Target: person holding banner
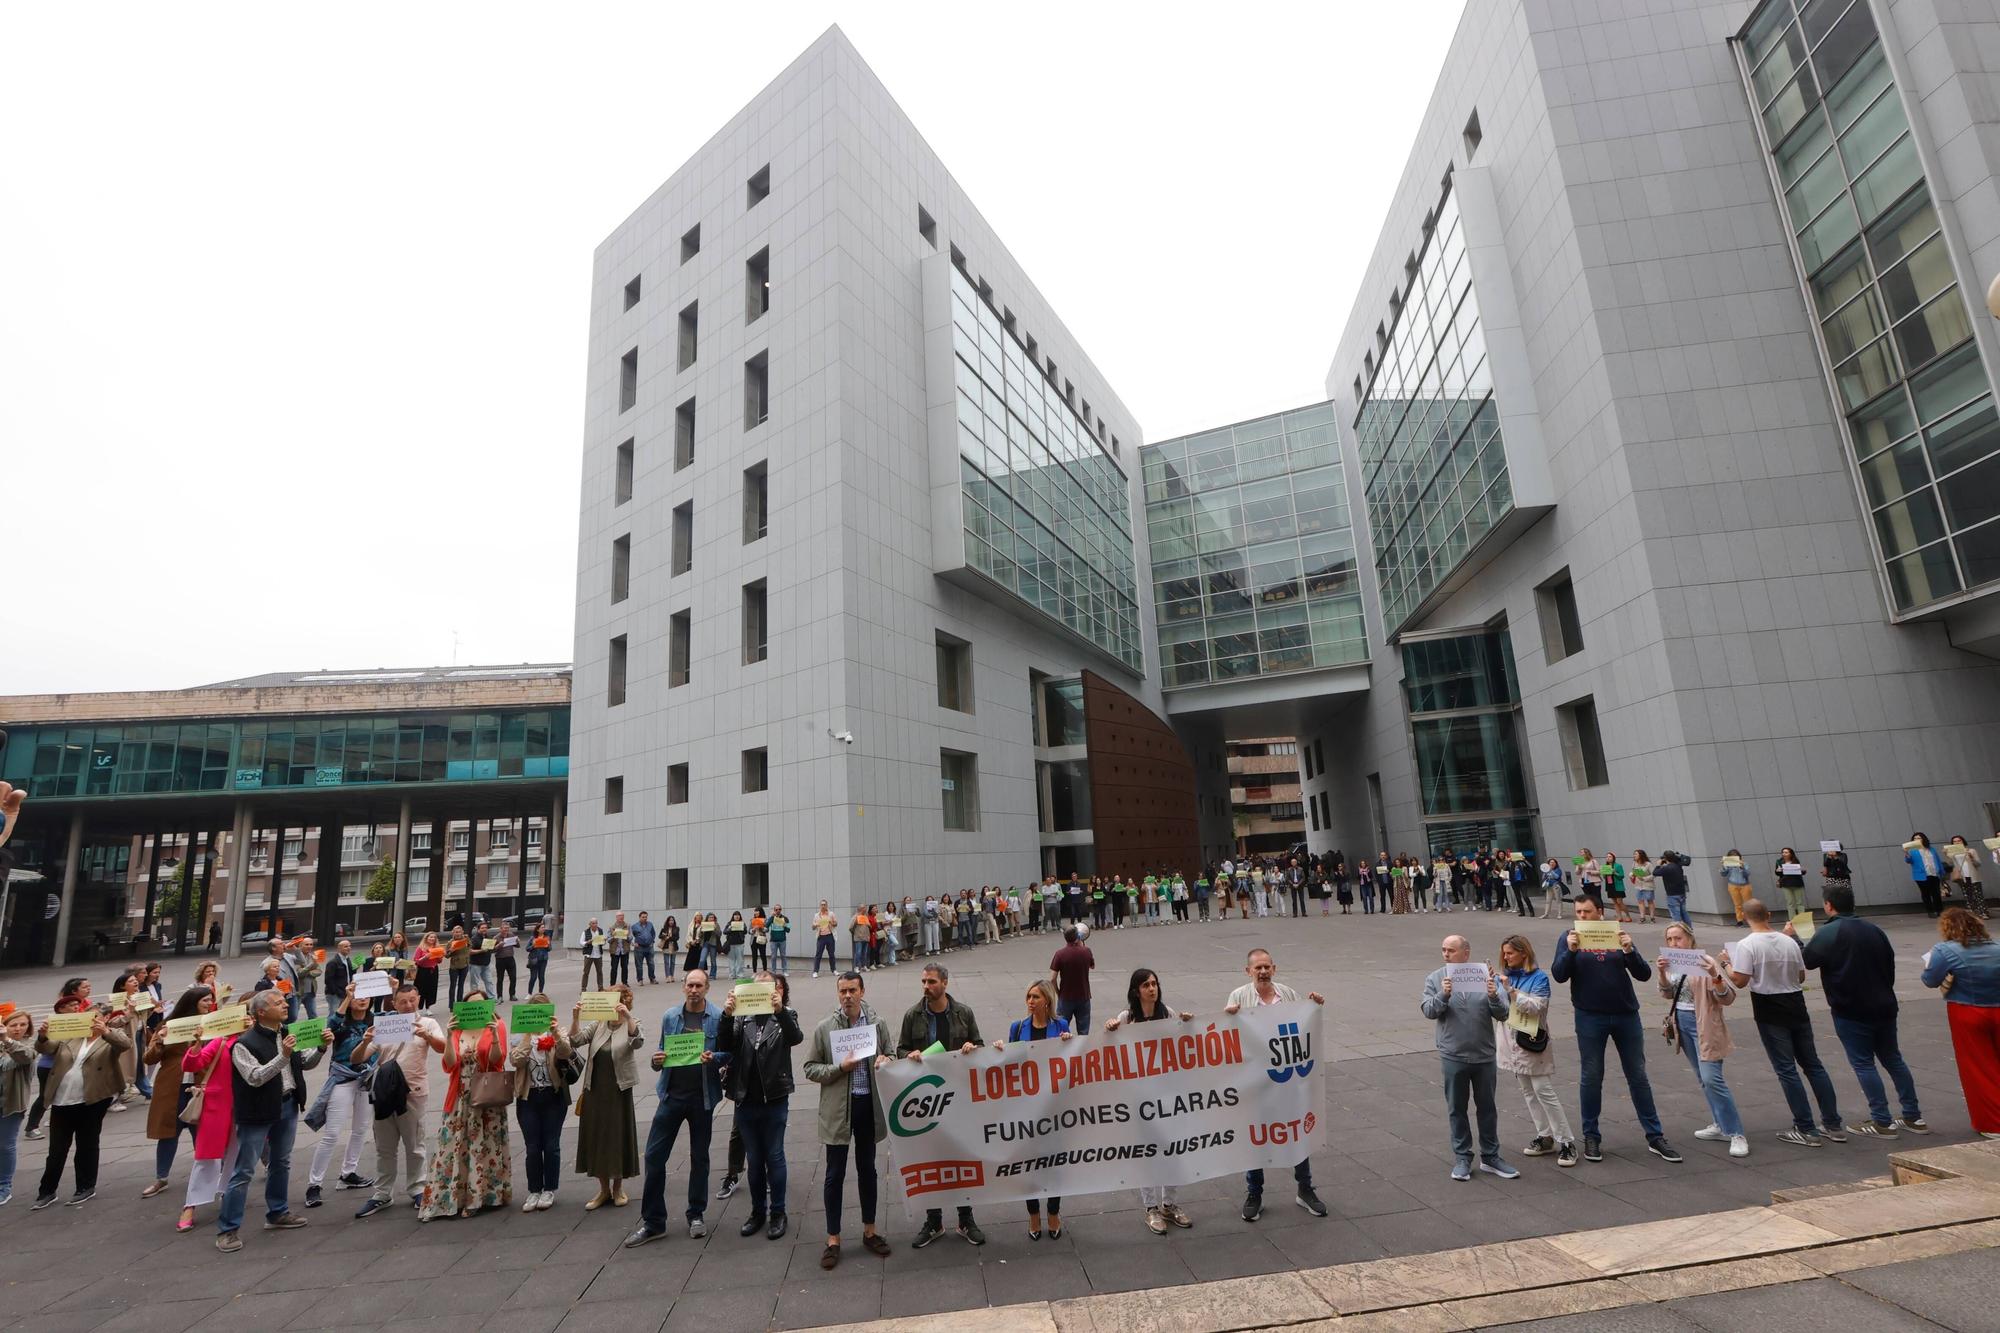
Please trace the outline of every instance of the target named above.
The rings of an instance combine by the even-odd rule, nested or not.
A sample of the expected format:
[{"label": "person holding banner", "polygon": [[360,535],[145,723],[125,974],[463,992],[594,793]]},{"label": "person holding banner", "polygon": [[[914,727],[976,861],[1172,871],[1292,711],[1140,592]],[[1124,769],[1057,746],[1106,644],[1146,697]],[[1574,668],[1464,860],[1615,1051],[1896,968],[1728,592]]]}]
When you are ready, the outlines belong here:
[{"label": "person holding banner", "polygon": [[[797,1015],[789,1004],[788,983],[767,969],[756,974],[754,986],[733,986],[724,1000],[716,1035],[716,1050],[726,1055],[725,1093],[735,1103],[734,1126],[742,1135],[750,1194],[750,1213],[738,1233],[746,1239],[762,1230],[772,1242],[786,1235],[788,1175],[784,1142],[793,1082],[790,1051],[805,1040]],[[739,1006],[757,1011],[738,1015]]]},{"label": "person holding banner", "polygon": [[282,1031],[289,1009],[284,993],[269,991],[251,996],[249,1007],[250,1026],[234,1038],[228,1049],[236,1146],[232,1170],[218,1213],[216,1249],[227,1254],[242,1250],[240,1228],[244,1220],[249,1186],[260,1160],[266,1162],[265,1231],[303,1228],[307,1222],[290,1211],[288,1200],[290,1161],[298,1115],[305,1105],[304,1069],[293,1038]]},{"label": "person holding banner", "polygon": [[[605,934],[595,917],[590,917],[579,938],[579,946],[582,957],[582,973],[579,987],[586,991],[605,988],[604,960],[607,940]],[[594,973],[595,985],[591,984]]]},{"label": "person holding banner", "polygon": [[[176,1230],[182,1234],[193,1229],[197,1208],[219,1199],[225,1182],[224,1167],[235,1160],[236,1140],[233,1096],[234,1080],[228,1075],[235,1035],[210,1037],[198,1027],[196,1040],[181,1054],[182,1077],[191,1084],[190,1097],[182,1112],[193,1111],[194,1160]],[[214,1013],[214,1000],[209,998],[201,1012],[205,1015]]]},{"label": "person holding banner", "polygon": [[[1260,947],[1249,950],[1245,970],[1252,980],[1232,991],[1225,1005],[1225,1012],[1233,1016],[1244,1007],[1296,1001],[1299,997],[1292,988],[1276,981],[1276,965],[1269,951]],[[1309,1156],[1295,1164],[1296,1203],[1315,1217],[1327,1217],[1327,1209],[1313,1190]],[[1240,1214],[1246,1222],[1255,1221],[1261,1216],[1264,1172],[1260,1167],[1246,1172],[1246,1197]],[[1306,998],[1316,1005],[1325,1005],[1324,996],[1310,991]]]},{"label": "person holding banner", "polygon": [[714,1107],[721,1101],[720,1061],[727,1058],[716,1049],[721,1013],[707,1001],[709,975],[698,968],[683,979],[684,1002],[663,1015],[659,1045],[651,1059],[651,1068],[658,1071],[656,1108],[645,1149],[641,1221],[622,1243],[632,1249],[665,1235],[666,1224],[665,1188],[668,1162],[681,1129],[688,1130],[689,1164],[686,1218],[690,1239],[704,1239],[707,1234],[705,1221]]},{"label": "person holding banner", "polygon": [[75,1159],[75,1189],[68,1203],[79,1207],[96,1193],[101,1129],[105,1116],[124,1084],[122,1058],[132,1047],[127,1015],[94,1009],[54,1016],[43,1024],[36,1045],[37,1052],[53,1056],[47,1085],[50,1110],[49,1150],[34,1209],[39,1210],[56,1203],[56,1193],[74,1145]]},{"label": "person holding banner", "polygon": [[1964,897],[1966,910],[1983,919],[1989,919],[1980,876],[1980,860],[1977,850],[1971,847],[1962,835],[1955,835],[1942,850],[1943,856],[1949,866],[1951,879],[1960,886]]},{"label": "person holding banner", "polygon": [[363,1144],[371,1124],[364,1080],[377,1059],[373,1051],[362,1051],[373,1023],[372,1000],[356,995],[347,996],[328,1021],[320,1046],[311,1059],[331,1053],[330,1072],[304,1122],[319,1131],[308,1174],[305,1207],[321,1207],[323,1182],[344,1132],[346,1137],[341,1170],[336,1182],[339,1189],[371,1189],[375,1180],[360,1175],[358,1169]]},{"label": "person holding banner", "polygon": [[[376,1171],[374,1192],[356,1213],[357,1219],[369,1217],[390,1207],[394,1197],[399,1146],[403,1155],[405,1182],[413,1203],[420,1204],[428,1178],[428,1146],[423,1123],[428,1101],[427,1054],[443,1052],[446,1044],[443,1029],[427,1014],[418,1013],[422,996],[413,985],[398,987],[391,1000],[393,1013],[378,1015],[364,1042],[355,1052],[356,1058],[376,1059],[377,1074],[373,1093]],[[404,1090],[400,1101],[383,1102],[383,1083],[393,1081],[398,1074]]]},{"label": "person holding banner", "polygon": [[1645,1063],[1643,1026],[1639,1017],[1640,1007],[1632,982],[1651,980],[1652,969],[1637,951],[1629,934],[1602,920],[1602,905],[1588,894],[1576,900],[1574,927],[1558,937],[1556,957],[1551,970],[1553,981],[1570,985],[1580,1056],[1580,1099],[1585,1161],[1602,1161],[1600,1126],[1605,1045],[1614,1042],[1633,1104],[1651,1153],[1673,1164],[1685,1160],[1666,1139],[1655,1105]]},{"label": "person holding banner", "polygon": [[18,1153],[18,1138],[30,1101],[34,1094],[37,1057],[34,1047],[35,1028],[31,1015],[18,1007],[8,1014],[0,1029],[0,1206],[11,1200]]},{"label": "person holding banner", "polygon": [[[474,988],[455,1004],[451,1030],[440,1066],[449,1076],[443,1116],[433,1150],[430,1177],[418,1216],[421,1223],[440,1217],[471,1217],[484,1208],[504,1208],[511,1200],[512,1163],[508,1143],[507,1110],[512,1100],[513,1077],[509,1068],[509,1034],[487,992]],[[473,1044],[469,1050],[465,1038],[476,1030]],[[488,1021],[473,1029],[477,1014]]]},{"label": "person holding banner", "polygon": [[[977,1019],[971,1008],[953,998],[948,992],[949,970],[940,963],[926,963],[922,975],[922,999],[904,1015],[896,1052],[897,1057],[922,1062],[926,1051],[940,1046],[946,1051],[969,1053],[982,1044]],[[926,1219],[912,1243],[914,1249],[926,1248],[943,1233],[942,1209],[934,1208],[926,1211]],[[983,1246],[986,1238],[974,1219],[972,1207],[960,1205],[957,1210],[957,1233],[973,1246]]]},{"label": "person holding banner", "polygon": [[1774,863],[1775,884],[1785,896],[1787,918],[1795,917],[1808,910],[1805,901],[1803,867],[1794,848],[1784,847]]},{"label": "person holding banner", "polygon": [[[1165,1003],[1159,978],[1153,969],[1141,967],[1133,972],[1128,985],[1127,1008],[1106,1024],[1105,1032],[1112,1032],[1129,1023],[1166,1020],[1177,1017],[1180,1022],[1192,1022],[1192,1012],[1171,1010]],[[1193,1219],[1178,1206],[1176,1185],[1141,1186],[1140,1199],[1146,1213],[1146,1225],[1155,1235],[1165,1235],[1170,1226],[1186,1229],[1193,1226]],[[1051,1239],[1059,1238],[1062,1232],[1058,1213],[1060,1200],[1052,1198],[1050,1202]],[[1029,1202],[1031,1221],[1034,1215],[1034,1202]],[[1068,1033],[1052,1034],[1067,1039]],[[1031,1017],[1033,1010],[1033,994],[1031,990]]]},{"label": "person holding banner", "polygon": [[1553,1076],[1555,1057],[1550,1038],[1548,1010],[1552,995],[1552,983],[1547,973],[1538,967],[1531,942],[1519,934],[1507,936],[1500,946],[1500,963],[1505,972],[1500,981],[1509,1002],[1508,1017],[1495,1021],[1495,1064],[1499,1070],[1513,1073],[1536,1128],[1536,1137],[1523,1151],[1532,1158],[1556,1153],[1558,1167],[1574,1168],[1579,1154]]},{"label": "person holding banner", "polygon": [[438,973],[444,952],[436,932],[432,930],[424,935],[414,955],[415,969],[414,978],[421,1007],[427,1011],[435,1006],[437,1001]]},{"label": "person holding banner", "polygon": [[[1067,1023],[1055,1014],[1056,1003],[1055,992],[1047,981],[1039,979],[1029,984],[1026,994],[1027,1016],[1010,1024],[1006,1042],[1070,1040],[1073,1036]],[[1028,1234],[1031,1242],[1040,1240],[1042,1235],[1042,1200],[1031,1198],[1025,1202],[1030,1225]],[[1050,1196],[1046,1199],[1049,1222],[1048,1234],[1052,1240],[1060,1238],[1063,1229],[1060,1216],[1061,1197]],[[994,1050],[1004,1049],[1004,1042],[993,1042]],[[1115,1019],[1109,1027],[1116,1028]]]},{"label": "person holding banner", "polygon": [[1909,842],[1904,843],[1904,856],[1928,917],[1937,920],[1943,909],[1943,894],[1941,880],[1948,869],[1923,832],[1912,832]]},{"label": "person holding banner", "polygon": [[893,1049],[889,1027],[865,1004],[865,983],[859,971],[848,971],[836,978],[838,1007],[814,1028],[804,1065],[805,1077],[820,1086],[817,1126],[818,1138],[826,1150],[823,1201],[827,1222],[827,1241],[819,1261],[823,1271],[835,1268],[840,1261],[843,1188],[851,1149],[856,1169],[858,1199],[863,1229],[862,1244],[869,1252],[885,1259],[892,1251],[888,1242],[876,1232],[878,1173],[875,1145],[887,1137],[886,1109],[871,1083],[873,1066]]},{"label": "person holding banner", "polygon": [[1434,1023],[1434,1043],[1440,1057],[1455,1162],[1450,1175],[1455,1182],[1472,1180],[1474,1141],[1466,1103],[1472,1101],[1478,1124],[1478,1170],[1509,1180],[1518,1178],[1519,1172],[1501,1158],[1495,1090],[1497,1075],[1495,1025],[1507,1018],[1511,1009],[1489,967],[1471,962],[1470,942],[1456,933],[1442,940],[1443,965],[1426,977],[1419,1010]]},{"label": "person holding banner", "polygon": [[1722,1008],[1734,1002],[1737,990],[1714,958],[1699,950],[1691,927],[1677,922],[1668,927],[1657,966],[1657,982],[1660,992],[1673,1006],[1675,1045],[1687,1056],[1708,1103],[1712,1120],[1694,1136],[1703,1140],[1729,1140],[1731,1157],[1747,1157],[1750,1151],[1740,1115],[1724,1076],[1723,1061],[1734,1050]]},{"label": "person holding banner", "polygon": [[610,983],[631,983],[630,966],[631,930],[622,911],[616,911],[609,935]]},{"label": "person holding banner", "polygon": [[569,1113],[572,1046],[562,1031],[547,994],[533,992],[527,1004],[550,1009],[546,1031],[521,1031],[516,1034],[510,1060],[514,1073],[515,1110],[524,1143],[527,1195],[521,1211],[544,1211],[553,1207],[561,1173],[561,1131]]},{"label": "person holding banner", "polygon": [[621,1183],[640,1174],[634,1095],[638,1072],[638,1052],[643,1040],[641,1027],[632,1013],[633,997],[628,988],[614,988],[620,998],[611,1017],[583,1021],[583,1001],[574,1006],[569,1040],[581,1060],[583,1072],[578,1087],[579,1128],[575,1169],[598,1180],[598,1193],[583,1206],[590,1212],[608,1204],[621,1207],[630,1201]]},{"label": "person holding banner", "polygon": [[[197,1037],[181,1035],[185,1022],[170,1035],[165,1023],[155,1029],[144,1050],[144,1063],[155,1068],[152,1095],[149,1102],[146,1134],[155,1144],[155,1180],[141,1191],[141,1198],[152,1198],[165,1191],[183,1129],[193,1136],[195,1125],[183,1123],[179,1118],[191,1095],[190,1076],[183,1075],[182,1064],[184,1056]],[[191,986],[177,1000],[168,1016],[168,1022],[195,1018],[214,1010],[214,992],[207,986]]]},{"label": "person holding banner", "polygon": [[[1854,1132],[1869,1137],[1896,1137],[1903,1131],[1921,1134],[1930,1132],[1921,1112],[1914,1079],[1900,1051],[1897,1026],[1899,1006],[1895,993],[1895,951],[1881,927],[1855,916],[1852,886],[1828,880],[1822,891],[1828,924],[1813,931],[1801,950],[1805,968],[1820,970],[1835,1031],[1870,1108],[1871,1120],[1854,1125]],[[1899,1096],[1902,1118],[1892,1118],[1877,1063],[1887,1070]],[[1789,922],[1784,931],[1796,938],[1795,929]]]},{"label": "person holding banner", "polygon": [[[821,899],[812,923],[815,931],[815,946],[812,964],[812,977],[818,979],[822,955],[830,970],[837,970],[834,932],[837,918],[830,911],[828,900]],[[934,927],[935,923],[927,900],[927,952],[935,953],[938,946]]]},{"label": "person holding banner", "polygon": [[669,914],[661,925],[658,941],[667,983],[675,981],[676,962],[681,944],[682,932],[677,916]]},{"label": "person holding banner", "polygon": [[[1796,1146],[1818,1148],[1827,1140],[1839,1143],[1847,1141],[1834,1087],[1817,1053],[1811,1018],[1802,993],[1806,967],[1797,940],[1771,928],[1769,908],[1754,896],[1742,904],[1750,934],[1721,952],[1721,961],[1735,984],[1750,990],[1753,1013],[1766,1054],[1783,1090],[1794,1120],[1794,1127],[1776,1136],[1782,1141]],[[1820,1108],[1822,1125],[1815,1128],[1812,1103],[1806,1095],[1808,1082]]]}]

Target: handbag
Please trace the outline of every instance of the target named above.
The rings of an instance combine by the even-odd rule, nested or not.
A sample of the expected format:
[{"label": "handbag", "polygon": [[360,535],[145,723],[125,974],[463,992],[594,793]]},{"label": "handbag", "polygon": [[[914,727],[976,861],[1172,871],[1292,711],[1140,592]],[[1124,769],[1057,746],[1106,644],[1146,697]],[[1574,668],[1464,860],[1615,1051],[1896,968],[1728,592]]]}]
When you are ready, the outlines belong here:
[{"label": "handbag", "polygon": [[203,1075],[202,1079],[179,1112],[177,1118],[180,1123],[197,1127],[201,1118],[205,1100],[205,1093],[208,1083],[222,1059],[219,1054],[217,1059],[209,1064]]},{"label": "handbag", "polygon": [[1683,1048],[1683,1040],[1677,1017],[1678,1007],[1681,995],[1688,979],[1684,976],[1677,982],[1672,1001],[1663,1021],[1662,1036],[1672,1050],[1679,1054]]},{"label": "handbag", "polygon": [[485,1109],[507,1105],[514,1100],[514,1075],[508,1071],[482,1071],[475,1072],[470,1083],[469,1092],[471,1104],[476,1108]]}]

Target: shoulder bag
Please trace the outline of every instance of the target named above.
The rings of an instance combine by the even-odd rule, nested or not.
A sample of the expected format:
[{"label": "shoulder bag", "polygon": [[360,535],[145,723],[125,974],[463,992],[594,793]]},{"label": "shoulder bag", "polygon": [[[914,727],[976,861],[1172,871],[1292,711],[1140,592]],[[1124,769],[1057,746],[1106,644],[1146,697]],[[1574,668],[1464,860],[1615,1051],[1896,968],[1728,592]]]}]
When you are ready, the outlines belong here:
[{"label": "shoulder bag", "polygon": [[205,1102],[205,1092],[209,1081],[213,1076],[218,1065],[222,1063],[226,1053],[222,1053],[204,1070],[202,1079],[176,1117],[180,1123],[192,1126],[198,1126]]},{"label": "shoulder bag", "polygon": [[1677,1017],[1679,1002],[1688,980],[1684,975],[1676,984],[1671,1003],[1663,1021],[1662,1035],[1669,1047],[1678,1054],[1683,1048],[1683,1040]]}]

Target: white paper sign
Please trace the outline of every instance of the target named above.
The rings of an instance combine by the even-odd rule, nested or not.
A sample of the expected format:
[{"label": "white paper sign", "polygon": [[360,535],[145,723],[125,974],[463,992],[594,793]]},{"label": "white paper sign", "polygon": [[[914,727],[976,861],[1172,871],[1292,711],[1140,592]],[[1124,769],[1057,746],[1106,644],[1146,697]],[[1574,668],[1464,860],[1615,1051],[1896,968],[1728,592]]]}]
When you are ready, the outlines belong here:
[{"label": "white paper sign", "polygon": [[1445,964],[1445,979],[1451,982],[1455,991],[1467,988],[1474,988],[1483,991],[1488,982],[1489,974],[1486,964],[1473,962]]},{"label": "white paper sign", "polygon": [[351,983],[351,994],[356,997],[367,998],[386,997],[392,995],[394,988],[394,976],[390,971],[370,970],[354,974]]},{"label": "white paper sign", "polygon": [[850,1056],[860,1060],[870,1059],[877,1054],[877,1030],[874,1024],[866,1024],[851,1028],[836,1028],[829,1033],[832,1061],[837,1064],[842,1063]]},{"label": "white paper sign", "polygon": [[1824,853],[1834,853],[1839,852],[1843,849],[1839,840],[1821,840],[1819,844],[1819,849]]},{"label": "white paper sign", "polygon": [[1787,862],[1780,865],[1780,873],[1789,876],[1797,876],[1803,873],[1803,867],[1798,862]]},{"label": "white paper sign", "polygon": [[1660,957],[1668,969],[1694,976],[1706,975],[1704,963],[1708,956],[1704,951],[1696,949],[1661,948]]},{"label": "white paper sign", "polygon": [[413,1039],[416,1014],[387,1013],[376,1016],[373,1021],[374,1043],[378,1048],[405,1043]]}]

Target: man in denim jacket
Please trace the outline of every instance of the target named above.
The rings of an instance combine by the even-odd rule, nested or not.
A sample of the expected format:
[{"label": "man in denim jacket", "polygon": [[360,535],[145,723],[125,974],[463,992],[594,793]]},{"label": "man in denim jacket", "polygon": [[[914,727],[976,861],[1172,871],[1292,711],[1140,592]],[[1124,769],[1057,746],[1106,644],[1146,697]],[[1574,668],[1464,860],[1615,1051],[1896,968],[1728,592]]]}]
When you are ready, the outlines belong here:
[{"label": "man in denim jacket", "polygon": [[[661,1023],[661,1047],[652,1058],[652,1068],[659,1072],[656,1090],[658,1102],[644,1153],[645,1172],[640,1223],[623,1243],[632,1249],[666,1233],[666,1164],[683,1125],[689,1133],[688,1230],[692,1239],[707,1236],[704,1216],[710,1174],[709,1157],[714,1109],[722,1097],[721,1064],[728,1057],[718,1053],[716,1043],[720,1011],[707,1000],[709,977],[701,969],[688,971],[683,982],[684,1004],[666,1012]],[[699,1064],[666,1068],[664,1048],[667,1037],[702,1032],[706,1040]]]}]

